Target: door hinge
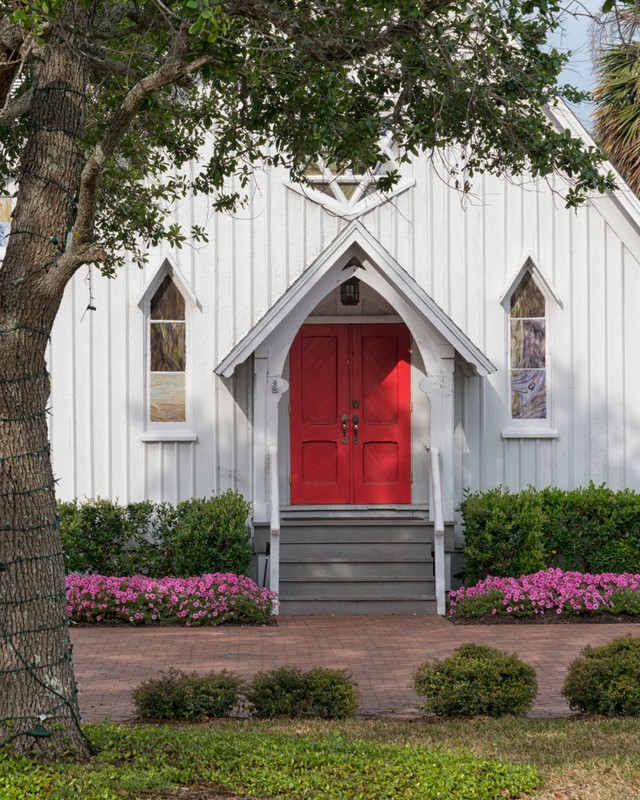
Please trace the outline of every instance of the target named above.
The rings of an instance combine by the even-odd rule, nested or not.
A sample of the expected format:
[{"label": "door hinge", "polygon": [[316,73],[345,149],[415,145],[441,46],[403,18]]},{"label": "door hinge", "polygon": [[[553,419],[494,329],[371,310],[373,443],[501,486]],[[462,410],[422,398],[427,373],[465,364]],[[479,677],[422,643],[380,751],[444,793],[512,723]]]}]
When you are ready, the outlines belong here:
[{"label": "door hinge", "polygon": [[292,483],[292,477],[290,471],[288,475],[288,480],[290,486]]},{"label": "door hinge", "polygon": [[410,401],[410,406],[409,411],[410,409],[410,414],[414,413],[413,412],[413,403],[414,402]]},{"label": "door hinge", "polygon": [[410,477],[410,483],[413,484],[414,480],[413,476],[413,472],[411,470]]}]

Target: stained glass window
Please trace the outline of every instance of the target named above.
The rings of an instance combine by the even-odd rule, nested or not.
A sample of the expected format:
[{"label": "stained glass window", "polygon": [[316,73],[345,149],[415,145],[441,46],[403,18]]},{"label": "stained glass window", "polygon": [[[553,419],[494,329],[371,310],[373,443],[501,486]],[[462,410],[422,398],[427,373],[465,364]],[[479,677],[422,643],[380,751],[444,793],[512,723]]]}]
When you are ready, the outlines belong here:
[{"label": "stained glass window", "polygon": [[513,419],[547,419],[547,400],[546,383],[547,375],[546,352],[546,303],[544,295],[536,284],[531,273],[527,271],[512,295],[510,304],[511,390],[511,414]]},{"label": "stained glass window", "polygon": [[150,303],[150,329],[149,333],[150,369],[149,393],[150,397],[150,422],[186,422],[186,392],[185,383],[186,361],[186,325],[185,302],[183,297],[170,276],[166,276],[153,296]]}]

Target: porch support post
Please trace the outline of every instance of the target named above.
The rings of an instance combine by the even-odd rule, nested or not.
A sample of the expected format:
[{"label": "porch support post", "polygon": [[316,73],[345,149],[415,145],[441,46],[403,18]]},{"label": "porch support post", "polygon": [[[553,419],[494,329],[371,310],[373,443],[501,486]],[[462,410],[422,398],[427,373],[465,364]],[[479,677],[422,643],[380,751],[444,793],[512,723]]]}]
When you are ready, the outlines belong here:
[{"label": "porch support post", "polygon": [[269,362],[267,356],[256,353],[254,357],[254,408],[253,431],[253,496],[252,501],[254,522],[265,523],[268,519],[268,467],[267,434],[268,427],[267,416],[267,379]]},{"label": "porch support post", "polygon": [[434,523],[435,582],[436,592],[436,606],[437,614],[442,615],[446,614],[445,565],[444,535],[445,531],[442,507],[441,476],[438,448],[429,447],[431,468],[430,473],[430,486],[431,490],[430,497],[430,516]]},{"label": "porch support post", "polygon": [[440,369],[438,374],[430,374],[420,382],[420,389],[428,396],[430,405],[430,438],[427,446],[437,448],[441,455],[441,478],[443,511],[445,520],[453,520],[454,470],[454,361],[455,352],[450,345],[444,344],[441,347]]},{"label": "porch support post", "polygon": [[[267,443],[268,463],[270,538],[270,577],[269,588],[279,594],[279,565],[280,529],[279,472],[278,436],[278,408],[280,399],[289,388],[288,382],[280,376],[267,375],[266,387],[267,401],[266,399],[267,414],[266,439]],[[276,607],[275,611],[276,615],[280,609]]]},{"label": "porch support post", "polygon": [[434,548],[436,557],[435,572],[435,588],[438,614],[445,614],[445,597],[450,581],[449,574],[450,570],[445,563],[444,540],[444,520],[453,520],[454,454],[454,385],[455,351],[450,345],[442,343],[440,347],[439,374],[430,374],[420,382],[420,389],[428,396],[430,405],[430,439],[424,446],[431,452],[430,475],[430,501],[429,508],[430,518],[434,523]]}]

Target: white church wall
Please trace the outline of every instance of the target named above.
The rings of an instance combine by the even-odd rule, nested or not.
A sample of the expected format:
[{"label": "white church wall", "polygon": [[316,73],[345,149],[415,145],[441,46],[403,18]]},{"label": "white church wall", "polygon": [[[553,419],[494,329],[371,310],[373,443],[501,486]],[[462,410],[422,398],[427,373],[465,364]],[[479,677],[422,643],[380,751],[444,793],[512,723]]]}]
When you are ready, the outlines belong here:
[{"label": "white church wall", "polygon": [[[500,483],[519,489],[527,484],[573,486],[593,481],[640,489],[640,376],[636,367],[640,322],[640,266],[614,229],[617,210],[606,221],[594,207],[567,211],[551,182],[521,185],[478,175],[468,200],[446,185],[426,158],[402,169],[416,184],[359,219],[496,366],[498,372],[483,379],[456,372],[456,496],[466,487],[483,490]],[[55,329],[49,358],[54,377],[51,430],[55,470],[61,497],[112,496],[124,502],[148,497],[174,501],[235,488],[251,496],[252,364],[250,359],[228,380],[214,377],[214,368],[348,223],[288,187],[283,171],[257,172],[252,188],[252,204],[232,215],[213,215],[206,197],[184,199],[174,217],[187,227],[193,222],[207,227],[211,243],[153,250],[146,269],[126,268],[112,282],[93,273],[94,310],[84,313],[89,297],[84,268],[67,289]],[[146,421],[145,374],[146,321],[138,300],[166,257],[178,271],[197,299],[199,307],[189,308],[187,350],[190,405],[187,428],[198,440],[154,441]],[[557,438],[502,438],[502,431],[510,427],[509,410],[507,314],[500,297],[529,255],[563,303],[548,299],[549,429],[557,431]]]}]

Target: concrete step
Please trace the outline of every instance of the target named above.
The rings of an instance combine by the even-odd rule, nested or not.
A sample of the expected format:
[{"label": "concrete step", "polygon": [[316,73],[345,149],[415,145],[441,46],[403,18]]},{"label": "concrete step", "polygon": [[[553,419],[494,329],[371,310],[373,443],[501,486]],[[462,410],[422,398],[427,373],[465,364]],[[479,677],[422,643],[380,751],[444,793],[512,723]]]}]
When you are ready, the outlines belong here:
[{"label": "concrete step", "polygon": [[359,556],[357,560],[345,558],[323,557],[320,562],[312,558],[298,559],[289,557],[280,559],[280,580],[293,579],[317,579],[330,578],[343,580],[358,579],[368,576],[373,579],[384,580],[390,577],[420,579],[433,576],[433,562],[431,558],[421,558],[410,560],[387,557],[384,561],[371,557],[365,559]]},{"label": "concrete step", "polygon": [[433,539],[433,531],[425,525],[420,526],[406,525],[399,526],[383,520],[373,526],[369,520],[364,524],[329,524],[325,522],[302,526],[298,525],[288,525],[281,528],[280,538],[282,543],[303,543],[314,542],[337,543],[383,543],[392,541],[399,543],[427,542]]},{"label": "concrete step", "polygon": [[430,594],[424,594],[415,596],[390,597],[383,600],[377,597],[362,597],[355,600],[351,597],[335,597],[329,598],[319,597],[300,599],[281,597],[280,614],[287,615],[331,614],[337,615],[356,614],[436,614],[435,596]]},{"label": "concrete step", "polygon": [[284,522],[293,521],[302,524],[315,524],[320,517],[324,520],[343,520],[354,521],[370,519],[392,522],[414,521],[418,524],[423,524],[429,521],[429,512],[427,506],[413,505],[367,505],[347,504],[349,505],[313,506],[281,506],[281,518]]},{"label": "concrete step", "polygon": [[401,560],[409,562],[422,558],[431,558],[432,552],[432,545],[428,542],[364,542],[359,543],[347,542],[340,543],[322,542],[298,542],[294,543],[281,541],[280,546],[281,559],[294,560],[323,561],[328,558],[357,561],[362,553],[366,553],[370,557],[382,562],[389,560]]},{"label": "concrete step", "polygon": [[400,614],[435,613],[435,592],[433,572],[433,529],[423,516],[386,518],[363,510],[361,519],[357,517],[352,509],[348,518],[338,513],[334,516],[305,518],[303,512],[296,518],[283,519],[280,534],[280,586],[281,614],[367,614]]},{"label": "concrete step", "polygon": [[319,578],[313,578],[308,576],[295,579],[281,579],[280,586],[281,597],[292,598],[331,598],[340,597],[355,600],[372,597],[377,599],[424,595],[434,591],[433,581],[427,578],[419,579],[407,579],[403,577],[388,577],[381,579],[375,576],[366,576],[344,580],[337,580],[333,577]]}]

